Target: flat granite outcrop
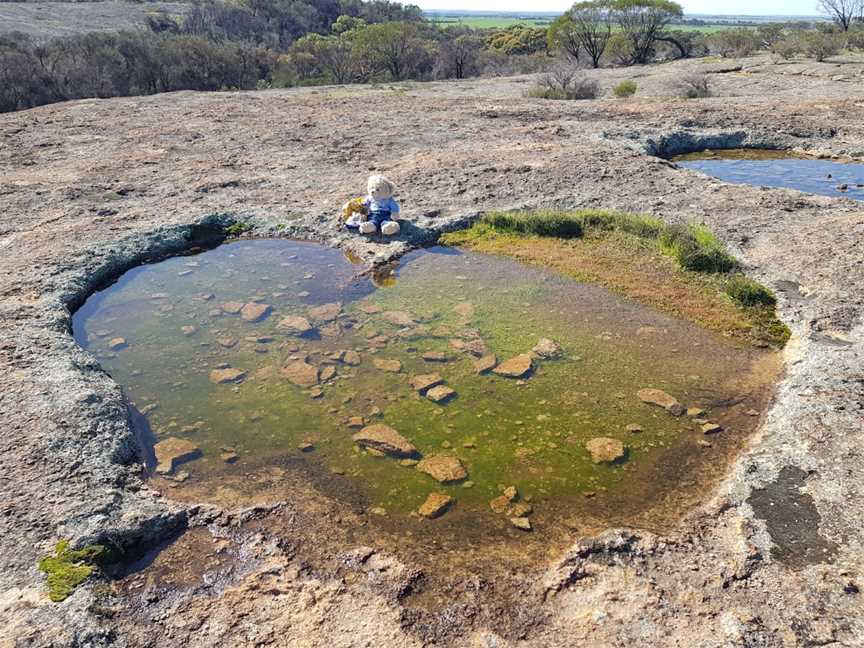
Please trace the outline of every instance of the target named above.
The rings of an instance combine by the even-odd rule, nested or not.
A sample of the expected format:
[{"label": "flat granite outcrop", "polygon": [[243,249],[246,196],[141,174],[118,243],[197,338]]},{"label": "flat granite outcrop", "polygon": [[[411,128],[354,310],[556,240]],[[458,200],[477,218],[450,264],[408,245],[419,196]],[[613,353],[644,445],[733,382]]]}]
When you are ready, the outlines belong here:
[{"label": "flat granite outcrop", "polygon": [[[651,155],[716,144],[779,145],[826,155],[864,154],[864,90],[861,83],[831,82],[828,76],[802,78],[800,93],[771,92],[800,78],[762,61],[749,75],[720,74],[715,97],[695,102],[650,95],[625,101],[548,102],[495,93],[515,80],[413,85],[404,92],[367,88],[241,93],[179,93],[137,98],[75,101],[0,116],[0,624],[3,646],[174,646],[179,645],[402,646],[859,646],[864,632],[864,499],[860,495],[864,412],[864,206],[846,198],[725,184]],[[317,556],[314,570],[306,559],[318,549],[304,537],[306,524],[291,500],[275,513],[265,508],[247,515],[175,500],[143,478],[150,450],[135,437],[121,389],[71,337],[71,314],[89,294],[137,264],[220,241],[229,225],[244,224],[252,235],[297,237],[342,247],[374,267],[470,222],[491,208],[600,207],[648,212],[670,221],[700,221],[711,227],[745,263],[747,272],[778,292],[780,314],[794,333],[784,355],[787,367],[759,431],[719,485],[673,529],[612,529],[595,536],[573,532],[571,549],[546,563],[526,564],[508,576],[517,605],[496,607],[485,598],[497,582],[462,580],[453,603],[423,612],[402,601],[424,583],[421,571],[393,550],[352,546]],[[37,562],[61,538],[104,543],[134,559],[187,529],[235,541],[243,560],[209,584],[165,590],[153,585],[106,601],[97,581],[87,583],[61,604],[50,603]],[[406,220],[396,240],[363,239],[337,229],[337,209],[347,198],[361,193],[371,168],[396,182]],[[282,534],[238,530],[270,515],[286,526]],[[808,533],[790,533],[804,520]]]}]

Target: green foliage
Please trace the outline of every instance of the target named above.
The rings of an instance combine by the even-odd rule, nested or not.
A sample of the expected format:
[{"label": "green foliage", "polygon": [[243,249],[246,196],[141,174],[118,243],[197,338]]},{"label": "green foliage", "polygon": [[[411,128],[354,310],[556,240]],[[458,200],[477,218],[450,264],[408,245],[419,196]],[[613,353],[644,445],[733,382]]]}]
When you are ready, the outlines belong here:
[{"label": "green foliage", "polygon": [[547,45],[546,29],[524,26],[526,25],[518,24],[495,32],[487,39],[486,46],[491,49],[502,52],[508,55],[514,55],[529,54],[546,51]]},{"label": "green foliage", "polygon": [[621,34],[629,43],[632,50],[632,58],[630,62],[640,64],[648,63],[652,56],[658,38],[672,21],[683,17],[683,9],[679,4],[670,0],[613,0],[610,5]]},{"label": "green foliage", "polygon": [[236,222],[226,228],[225,231],[226,234],[231,237],[238,237],[251,230],[251,226],[244,222]]},{"label": "green foliage", "polygon": [[735,28],[718,31],[709,37],[709,44],[712,52],[715,52],[724,58],[733,57],[747,57],[759,48],[759,42],[757,34],[752,30],[745,28]]},{"label": "green foliage", "polygon": [[802,43],[804,52],[809,56],[820,62],[826,61],[826,59],[839,53],[843,46],[844,42],[843,36],[839,34],[822,32],[817,30],[805,32],[802,37]]},{"label": "green foliage", "polygon": [[675,259],[682,268],[701,272],[714,273],[723,273],[728,272],[738,267],[738,263],[725,249],[722,243],[704,226],[690,224],[686,225],[671,225],[664,227],[660,234],[659,241],[661,249],[667,254]]},{"label": "green foliage", "polygon": [[733,274],[727,281],[724,288],[724,292],[738,304],[745,307],[750,307],[762,305],[767,306],[774,306],[776,303],[776,297],[768,288],[742,274]]},{"label": "green foliage", "polygon": [[68,540],[63,539],[58,542],[53,556],[44,556],[38,563],[38,568],[47,574],[47,581],[49,589],[49,597],[52,601],[57,602],[64,600],[73,592],[75,588],[89,578],[95,569],[93,565],[94,561],[104,553],[105,549],[102,545],[89,545],[79,550],[70,549]]},{"label": "green foliage", "polygon": [[594,68],[598,68],[612,33],[613,14],[610,0],[591,0],[576,3],[567,12],[552,23],[549,28],[547,38],[550,48],[565,52],[575,60],[579,60],[581,52],[589,57]]},{"label": "green foliage", "polygon": [[495,230],[505,232],[562,238],[580,238],[584,232],[581,218],[577,215],[565,212],[553,211],[537,211],[535,212],[497,212],[489,214],[482,221]]},{"label": "green foliage", "polygon": [[635,81],[631,80],[625,80],[614,87],[613,94],[618,98],[629,98],[636,94],[637,90],[637,85]]},{"label": "green foliage", "polygon": [[400,22],[388,22],[368,26],[354,32],[353,41],[353,55],[372,72],[386,72],[392,80],[400,80],[410,77],[417,77],[429,72],[432,66],[434,53],[433,49],[434,43],[426,37],[416,23]]}]

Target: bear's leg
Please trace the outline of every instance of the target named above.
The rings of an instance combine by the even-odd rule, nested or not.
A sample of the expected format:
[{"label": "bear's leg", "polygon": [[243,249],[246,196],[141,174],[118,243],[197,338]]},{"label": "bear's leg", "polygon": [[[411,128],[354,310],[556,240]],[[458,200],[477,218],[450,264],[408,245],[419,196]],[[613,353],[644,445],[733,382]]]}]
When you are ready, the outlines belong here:
[{"label": "bear's leg", "polygon": [[367,221],[360,223],[359,228],[360,233],[365,234],[370,234],[376,232],[377,228],[374,222],[370,221]]},{"label": "bear's leg", "polygon": [[400,226],[398,222],[392,221],[387,221],[381,224],[381,233],[387,236],[391,236],[397,234],[400,230]]}]

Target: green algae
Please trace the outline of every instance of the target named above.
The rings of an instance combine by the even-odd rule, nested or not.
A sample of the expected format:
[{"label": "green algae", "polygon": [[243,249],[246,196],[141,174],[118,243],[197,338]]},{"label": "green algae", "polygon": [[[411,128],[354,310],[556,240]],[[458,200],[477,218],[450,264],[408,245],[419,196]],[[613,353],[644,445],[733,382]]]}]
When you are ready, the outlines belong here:
[{"label": "green algae", "polygon": [[57,602],[63,601],[70,596],[75,589],[92,575],[95,569],[94,563],[105,551],[105,547],[98,545],[89,545],[77,550],[71,549],[68,539],[62,539],[56,545],[54,555],[46,556],[39,560],[38,565],[39,569],[46,574],[50,600]]},{"label": "green algae", "polygon": [[[75,337],[98,357],[141,412],[156,442],[169,437],[187,438],[202,449],[202,458],[178,467],[192,477],[178,488],[208,483],[217,498],[222,480],[244,481],[245,496],[255,497],[258,482],[241,478],[269,465],[283,465],[285,457],[301,457],[303,465],[347,480],[366,505],[405,525],[431,490],[448,493],[457,501],[444,518],[487,530],[500,522],[488,503],[511,485],[548,521],[590,505],[593,515],[637,513],[676,489],[678,477],[667,466],[675,457],[699,455],[701,433],[690,422],[639,401],[635,392],[647,386],[664,389],[686,404],[698,405],[729,427],[741,427],[738,401],[761,408],[760,381],[747,382],[762,353],[614,295],[605,290],[502,258],[443,249],[409,254],[388,278],[355,278],[356,269],[335,251],[288,241],[236,242],[197,256],[172,259],[127,273],[117,285],[91,299],[75,317]],[[440,485],[412,467],[359,449],[352,440],[351,416],[396,428],[425,455],[456,454],[467,468],[472,488],[462,483]],[[519,380],[475,373],[472,356],[453,347],[478,338],[501,360],[531,351],[540,337],[554,338],[564,349],[562,358],[537,361],[532,377]],[[320,336],[294,337],[277,328],[285,315],[308,316],[310,306],[342,301],[338,331],[319,324]],[[321,394],[292,385],[279,374],[282,365],[304,358],[337,373],[320,386]],[[618,438],[629,450],[624,464],[593,464],[584,444],[596,435]],[[457,395],[445,404],[435,404],[409,387],[410,375],[438,372]],[[220,304],[258,300],[271,304],[274,313],[254,324],[224,312]],[[225,362],[248,374],[241,384],[213,385],[208,372]],[[408,328],[388,321],[387,311],[407,311],[418,323]],[[333,359],[334,353],[357,349],[363,358],[357,367]],[[399,360],[403,369],[397,374],[375,368],[374,359]],[[109,339],[124,336],[129,346],[115,353],[108,348]],[[428,362],[421,357],[432,350],[447,355],[448,362]],[[643,428],[637,435],[626,429],[633,423]],[[314,449],[301,454],[297,447],[305,443]],[[227,464],[225,453],[236,453],[237,460]]]}]

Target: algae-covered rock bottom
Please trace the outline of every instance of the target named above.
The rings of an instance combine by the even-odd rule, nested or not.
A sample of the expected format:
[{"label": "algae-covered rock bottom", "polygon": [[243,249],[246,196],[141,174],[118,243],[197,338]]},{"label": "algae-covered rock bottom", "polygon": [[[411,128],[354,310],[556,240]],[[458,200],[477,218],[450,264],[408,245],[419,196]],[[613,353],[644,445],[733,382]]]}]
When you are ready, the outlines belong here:
[{"label": "algae-covered rock bottom", "polygon": [[439,247],[407,254],[397,266],[367,276],[338,250],[287,240],[238,241],[193,256],[177,257],[131,270],[105,291],[94,294],[74,316],[74,334],[124,389],[147,452],[148,474],[175,492],[232,504],[291,497],[279,487],[288,471],[309,474],[309,487],[363,506],[380,525],[454,525],[485,533],[537,531],[574,516],[603,525],[678,507],[719,471],[758,420],[776,364],[773,354],[731,340],[625,300],[597,286],[580,283],[504,258]]}]

